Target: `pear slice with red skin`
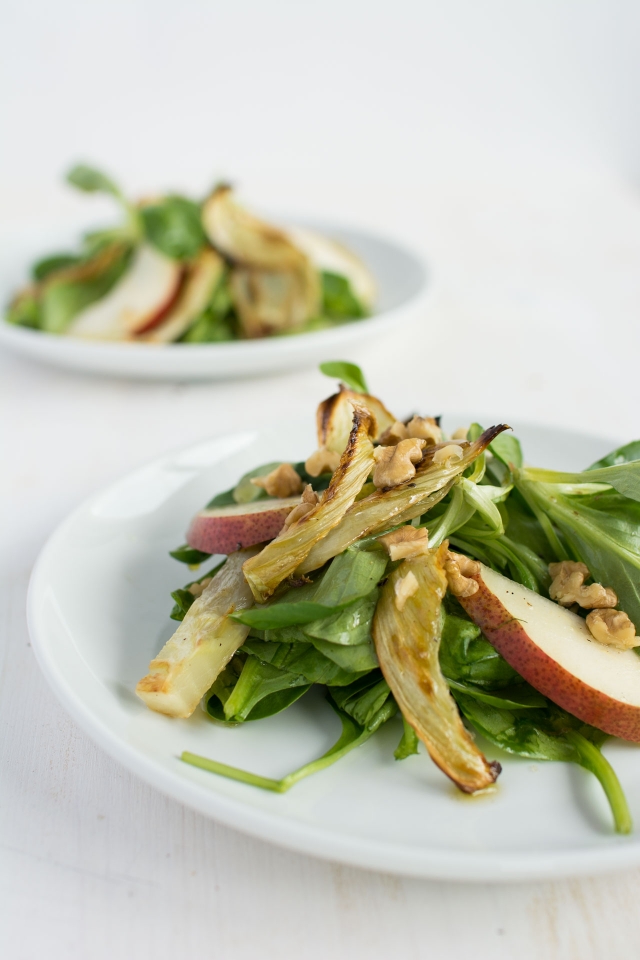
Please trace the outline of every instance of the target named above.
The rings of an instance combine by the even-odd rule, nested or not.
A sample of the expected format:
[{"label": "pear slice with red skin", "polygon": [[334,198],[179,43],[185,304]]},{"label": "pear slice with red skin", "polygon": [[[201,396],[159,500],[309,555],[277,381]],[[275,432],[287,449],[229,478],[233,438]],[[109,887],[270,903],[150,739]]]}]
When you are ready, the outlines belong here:
[{"label": "pear slice with red skin", "polygon": [[225,269],[224,262],[217,252],[209,248],[205,248],[194,262],[188,267],[184,281],[180,287],[176,299],[164,315],[154,320],[142,333],[142,339],[151,343],[167,343],[178,340],[189,328],[193,322],[207,307],[221,279]]},{"label": "pear slice with red skin", "polygon": [[204,509],[194,517],[186,536],[186,541],[190,547],[211,554],[229,554],[243,548],[274,539],[282,530],[287,516],[300,502],[300,496],[291,498],[259,500],[248,504],[235,504],[227,506]]},{"label": "pear slice with red skin", "polygon": [[640,657],[631,650],[619,650],[596,641],[581,617],[479,563],[480,572],[472,577],[479,585],[478,591],[470,597],[458,599],[467,613],[499,653],[525,680],[546,697],[581,720],[609,734],[629,741],[640,742]]},{"label": "pear slice with red skin", "polygon": [[80,312],[74,319],[67,332],[71,335],[90,339],[107,340],[127,340],[150,330],[164,319],[172,309],[179,295],[184,275],[184,268],[180,263],[167,257],[148,244],[142,244],[136,251],[130,267],[111,290],[103,297]]}]

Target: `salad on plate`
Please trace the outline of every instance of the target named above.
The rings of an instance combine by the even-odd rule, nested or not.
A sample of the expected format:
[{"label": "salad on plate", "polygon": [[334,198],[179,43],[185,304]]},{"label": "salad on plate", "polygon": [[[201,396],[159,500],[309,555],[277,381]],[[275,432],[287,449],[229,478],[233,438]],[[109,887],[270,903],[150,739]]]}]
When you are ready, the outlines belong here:
[{"label": "salad on plate", "polygon": [[318,405],[316,448],[300,463],[274,462],[257,466],[193,517],[184,545],[171,552],[174,558],[197,570],[189,583],[174,591],[172,618],[180,623],[137,685],[136,692],[149,708],[175,718],[188,718],[200,704],[211,721],[231,725],[260,720],[283,711],[318,684],[341,722],[342,732],[330,751],[278,781],[185,751],[181,760],[220,775],[279,793],[340,759],[397,716],[399,740],[394,756],[400,761],[424,748],[433,762],[466,795],[494,789],[507,755],[577,764],[596,775],[607,797],[617,832],[630,833],[632,824],[623,790],[601,747],[610,736],[640,743],[640,551],[640,441],[631,442],[576,474],[527,466],[519,442],[507,425],[465,425],[446,437],[436,417],[414,414],[401,420],[369,392],[360,369],[351,363],[323,363],[322,371],[341,380],[338,391]]},{"label": "salad on plate", "polygon": [[304,227],[276,227],[253,216],[237,202],[232,186],[220,184],[201,202],[173,194],[131,202],[107,176],[82,164],[69,171],[68,182],[83,191],[108,193],[119,205],[124,218],[119,226],[86,234],[77,251],[51,254],[37,261],[31,268],[31,283],[15,295],[6,312],[7,323],[47,333],[94,341],[197,344],[261,338],[321,330],[370,316],[376,300],[376,284],[369,269],[355,253],[333,239]]}]

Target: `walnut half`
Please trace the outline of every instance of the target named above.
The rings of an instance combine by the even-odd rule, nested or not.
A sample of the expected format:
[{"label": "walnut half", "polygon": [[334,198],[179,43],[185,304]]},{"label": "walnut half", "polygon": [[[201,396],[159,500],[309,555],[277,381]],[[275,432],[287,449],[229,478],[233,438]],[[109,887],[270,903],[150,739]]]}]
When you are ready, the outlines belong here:
[{"label": "walnut half", "polygon": [[305,470],[311,477],[316,477],[324,473],[334,473],[340,462],[340,454],[334,451],[328,450],[325,446],[313,452],[305,463]]},{"label": "walnut half", "polygon": [[594,638],[601,643],[612,646],[618,649],[626,650],[640,645],[640,638],[636,637],[635,626],[626,613],[609,608],[604,609],[594,609],[586,616],[586,623]]},{"label": "walnut half", "polygon": [[312,488],[310,484],[306,484],[302,494],[301,501],[287,516],[285,520],[283,529],[287,529],[294,523],[306,516],[312,511],[319,501],[318,494]]},{"label": "walnut half", "polygon": [[416,473],[414,464],[420,461],[423,455],[422,450],[427,441],[415,438],[402,440],[394,446],[379,446],[374,449],[375,466],[373,473],[373,483],[378,488],[387,488],[396,486],[411,479]]},{"label": "walnut half", "polygon": [[409,524],[379,538],[380,542],[384,545],[392,561],[416,557],[428,553],[428,532],[426,528],[416,528]]},{"label": "walnut half", "polygon": [[562,561],[549,564],[549,572],[552,578],[552,582],[549,588],[549,596],[563,606],[570,606],[574,603],[578,603],[583,609],[604,608],[614,608],[618,602],[618,598],[615,592],[610,588],[606,588],[597,582],[586,587],[583,582],[591,576],[588,567],[583,563],[571,561]]},{"label": "walnut half", "polygon": [[298,474],[290,463],[283,463],[266,476],[252,478],[250,482],[255,486],[263,488],[269,496],[280,498],[287,498],[295,495],[301,492],[302,488],[302,482]]},{"label": "walnut half", "polygon": [[464,598],[474,595],[479,590],[479,584],[472,577],[480,572],[480,565],[466,556],[448,551],[444,566],[449,589],[454,596]]}]

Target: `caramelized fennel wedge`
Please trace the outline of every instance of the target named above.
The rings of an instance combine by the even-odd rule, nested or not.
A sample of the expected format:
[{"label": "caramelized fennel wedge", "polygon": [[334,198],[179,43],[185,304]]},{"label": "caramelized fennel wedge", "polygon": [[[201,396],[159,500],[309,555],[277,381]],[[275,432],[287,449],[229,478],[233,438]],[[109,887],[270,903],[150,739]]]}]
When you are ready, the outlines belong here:
[{"label": "caramelized fennel wedge", "polygon": [[299,575],[322,567],[325,563],[362,537],[384,530],[391,526],[406,522],[427,512],[441,500],[450,489],[454,481],[488,446],[507,426],[497,425],[488,429],[475,441],[464,446],[462,459],[433,464],[433,454],[439,447],[428,447],[425,456],[416,471],[416,476],[409,481],[387,490],[380,490],[353,504],[346,513],[343,519],[323,540],[313,547],[296,571]]},{"label": "caramelized fennel wedge", "polygon": [[353,404],[357,403],[370,411],[375,419],[375,426],[372,432],[373,439],[377,440],[396,420],[395,416],[389,412],[379,399],[372,395],[358,393],[341,384],[339,391],[319,404],[316,414],[316,423],[319,448],[324,448],[340,454],[345,450],[351,427]]},{"label": "caramelized fennel wedge", "polygon": [[283,231],[258,219],[243,209],[235,200],[230,186],[219,186],[203,204],[202,220],[205,231],[214,247],[232,263],[231,286],[234,303],[246,337],[258,337],[273,332],[295,328],[320,313],[321,303],[321,286],[318,272],[305,252],[298,248]]},{"label": "caramelized fennel wedge", "polygon": [[[500,765],[496,762],[489,763],[475,745],[463,724],[447,683],[441,672],[438,658],[441,635],[441,605],[447,586],[443,565],[448,546],[444,543],[438,550],[405,562],[392,573],[384,587],[376,609],[372,631],[376,650],[383,674],[405,718],[425,745],[433,761],[463,792],[473,793],[491,785],[500,773]],[[411,573],[419,585],[414,593],[405,599],[400,611],[397,606],[396,585]]]},{"label": "caramelized fennel wedge", "polygon": [[304,560],[311,548],[329,533],[341,520],[353,502],[373,467],[373,445],[370,434],[374,424],[374,418],[368,410],[360,406],[354,406],[352,427],[348,443],[328,488],[324,491],[317,506],[264,547],[262,551],[243,565],[244,575],[257,602],[264,602],[284,579],[293,573]]},{"label": "caramelized fennel wedge", "polygon": [[200,700],[246,638],[250,628],[228,619],[231,612],[253,606],[253,598],[242,572],[242,564],[257,552],[257,548],[249,548],[231,555],[223,567],[217,572],[200,597],[195,600],[176,631],[149,665],[149,673],[137,683],[136,693],[150,709],[175,717],[190,717]]}]

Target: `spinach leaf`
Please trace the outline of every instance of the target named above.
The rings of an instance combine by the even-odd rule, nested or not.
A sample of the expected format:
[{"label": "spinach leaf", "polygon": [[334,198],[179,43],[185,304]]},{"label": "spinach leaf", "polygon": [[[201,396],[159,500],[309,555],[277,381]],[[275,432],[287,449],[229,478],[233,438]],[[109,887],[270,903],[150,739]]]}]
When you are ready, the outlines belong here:
[{"label": "spinach leaf", "polygon": [[329,702],[341,721],[342,729],[340,736],[334,745],[318,759],[307,764],[280,780],[260,776],[186,751],[182,753],[181,760],[202,769],[254,786],[280,793],[286,792],[289,788],[305,777],[324,769],[340,759],[353,749],[367,741],[380,727],[398,711],[394,701],[388,701],[371,720],[368,726],[363,727],[354,721],[351,716],[341,710],[330,700]]},{"label": "spinach leaf", "polygon": [[507,468],[511,469],[512,466],[516,468],[521,468],[523,464],[523,456],[521,446],[519,440],[512,434],[502,433],[491,443],[489,449]]},{"label": "spinach leaf", "polygon": [[198,566],[212,555],[195,549],[185,544],[168,553],[169,555],[177,560],[190,566]]},{"label": "spinach leaf", "polygon": [[36,293],[31,290],[26,290],[16,296],[14,300],[9,305],[6,316],[6,321],[9,323],[34,329],[39,329],[41,326],[41,316],[40,305]]},{"label": "spinach leaf", "polygon": [[140,215],[147,240],[168,257],[178,260],[192,259],[200,252],[207,242],[201,221],[201,210],[198,204],[184,197],[170,194],[157,203],[142,207]]},{"label": "spinach leaf", "polygon": [[518,490],[514,489],[504,505],[506,516],[506,533],[512,541],[528,548],[548,563],[556,559],[543,530],[535,515],[530,509]]},{"label": "spinach leaf", "polygon": [[81,257],[71,254],[55,254],[42,259],[33,264],[31,271],[33,279],[37,282],[41,282],[52,274],[68,267],[76,265],[81,262]]},{"label": "spinach leaf", "polygon": [[332,643],[326,640],[308,635],[307,638],[314,646],[318,650],[345,670],[354,673],[363,673],[379,667],[378,660],[372,640],[353,646],[346,646]]},{"label": "spinach leaf", "polygon": [[233,495],[235,487],[233,489],[219,493],[215,496],[207,503],[206,508],[211,508],[221,506],[234,505],[236,502]]},{"label": "spinach leaf", "polygon": [[113,255],[105,258],[103,268],[96,267],[95,273],[87,263],[86,277],[75,279],[63,272],[60,276],[53,275],[43,286],[40,304],[42,329],[52,333],[63,333],[77,314],[86,307],[105,296],[115,285],[129,265],[131,249],[125,245],[119,245],[113,250]]},{"label": "spinach leaf", "polygon": [[367,312],[354,294],[348,279],[342,275],[324,270],[321,274],[322,294],[322,314],[331,319],[358,319],[366,316]]},{"label": "spinach leaf", "polygon": [[206,309],[195,319],[190,327],[180,339],[180,342],[189,343],[222,342],[237,339],[237,328],[229,280],[229,274],[227,270],[222,276]]},{"label": "spinach leaf", "polygon": [[308,682],[317,684],[343,686],[352,683],[354,679],[353,672],[345,670],[321,653],[311,643],[275,643],[249,637],[241,649],[262,661],[294,674],[303,676]]},{"label": "spinach leaf", "polygon": [[355,364],[344,361],[328,361],[320,364],[319,368],[321,372],[330,377],[338,379],[348,387],[356,392],[363,393],[368,393],[368,387],[362,370]]},{"label": "spinach leaf", "polygon": [[[522,681],[516,672],[481,634],[480,628],[468,619],[446,612],[443,619],[442,635],[439,656],[441,669],[448,681],[469,682],[486,689],[502,688]],[[446,602],[451,603],[448,597]]]},{"label": "spinach leaf", "polygon": [[246,659],[239,678],[224,706],[224,714],[227,721],[239,722],[245,720],[259,702],[269,695],[294,688],[304,687],[308,689],[310,685],[304,676],[292,673],[250,655]]},{"label": "spinach leaf", "polygon": [[289,591],[274,602],[232,614],[232,619],[257,629],[266,630],[310,623],[330,617],[371,593],[384,574],[388,560],[383,550],[360,550],[350,546],[345,552],[334,558],[324,576],[301,594],[300,590]]},{"label": "spinach leaf", "polygon": [[206,309],[194,322],[187,332],[180,338],[180,342],[187,343],[210,343],[225,342],[237,339],[236,333],[232,322],[226,317],[222,317]]},{"label": "spinach leaf", "polygon": [[403,715],[402,719],[403,725],[403,733],[397,748],[394,752],[394,756],[396,760],[401,760],[406,758],[419,752],[419,739],[414,729],[406,720]]},{"label": "spinach leaf", "polygon": [[305,626],[305,634],[329,641],[335,644],[353,646],[365,643],[371,639],[371,625],[377,603],[379,592],[376,587],[368,596],[356,601],[341,611],[322,620],[312,621]]},{"label": "spinach leaf", "polygon": [[551,706],[546,710],[518,712],[497,708],[472,697],[454,691],[454,695],[463,714],[469,723],[492,743],[508,752],[531,759],[574,762],[584,767],[595,775],[603,787],[611,808],[617,833],[631,833],[632,825],[629,809],[621,786],[613,770],[598,748],[607,736],[593,728],[589,727],[558,708]]},{"label": "spinach leaf", "polygon": [[388,557],[385,551],[378,547],[371,549],[360,549],[355,544],[333,559],[314,596],[315,601],[328,607],[344,607],[356,600],[369,595],[383,577],[388,563]]},{"label": "spinach leaf", "polygon": [[[623,495],[636,501],[640,501],[640,460],[633,460],[599,468],[591,467],[588,471],[577,473],[559,472],[536,468],[528,468],[520,471],[521,480],[564,485],[569,485],[569,489],[560,490],[560,492],[571,494],[591,493],[592,484],[607,484]],[[584,484],[584,490],[579,489]]]},{"label": "spinach leaf", "polygon": [[68,183],[85,192],[103,192],[122,200],[123,196],[120,190],[110,178],[96,169],[83,164],[75,165],[67,174],[66,179]]},{"label": "spinach leaf", "polygon": [[613,451],[590,466],[586,472],[590,471],[640,460],[640,439],[629,443]]},{"label": "spinach leaf", "polygon": [[329,688],[329,694],[336,705],[355,720],[361,726],[368,726],[387,702],[395,702],[391,696],[390,689],[378,668],[366,676],[356,680],[348,686]]},{"label": "spinach leaf", "polygon": [[518,481],[528,498],[561,530],[577,557],[587,565],[594,580],[611,587],[617,592],[621,607],[636,625],[636,629],[640,629],[640,504],[611,490],[586,497],[570,497],[558,493],[555,485],[535,482]]},{"label": "spinach leaf", "polygon": [[489,691],[485,688],[466,682],[447,678],[450,689],[454,692],[470,696],[486,704],[503,709],[514,711],[532,709],[543,709],[547,707],[547,700],[528,684],[523,682],[511,687],[503,687],[496,691]]},{"label": "spinach leaf", "polygon": [[[244,661],[242,655],[238,654],[219,676],[206,696],[206,706],[207,714],[218,722],[227,723],[224,710],[224,706],[233,692],[243,668]],[[267,694],[260,699],[244,718],[244,722],[259,720],[283,711],[308,691],[309,684],[277,690]]]}]

